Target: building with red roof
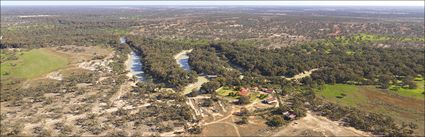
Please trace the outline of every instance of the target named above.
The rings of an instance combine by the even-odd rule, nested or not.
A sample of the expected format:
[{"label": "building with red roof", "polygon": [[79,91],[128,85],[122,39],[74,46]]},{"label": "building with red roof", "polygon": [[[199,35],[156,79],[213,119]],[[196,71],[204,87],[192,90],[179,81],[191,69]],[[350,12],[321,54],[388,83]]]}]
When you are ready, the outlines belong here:
[{"label": "building with red roof", "polygon": [[239,92],[239,95],[242,96],[247,96],[249,94],[249,90],[246,88],[241,88]]}]

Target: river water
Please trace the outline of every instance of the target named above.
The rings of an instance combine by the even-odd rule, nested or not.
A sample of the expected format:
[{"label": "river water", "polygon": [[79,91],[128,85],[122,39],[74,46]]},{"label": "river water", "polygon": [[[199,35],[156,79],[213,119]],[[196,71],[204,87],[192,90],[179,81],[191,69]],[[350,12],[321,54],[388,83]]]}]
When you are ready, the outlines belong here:
[{"label": "river water", "polygon": [[[144,71],[143,70],[143,64],[140,59],[141,59],[139,54],[138,56],[135,52],[131,52],[130,55],[128,62],[128,69],[130,69],[131,75],[136,77],[138,81],[146,81],[146,75]],[[181,68],[182,67],[185,71],[190,71],[191,69],[190,65],[189,64],[189,56],[186,54],[190,53],[191,50],[185,50],[187,51],[183,51],[180,53],[175,57],[177,62]]]},{"label": "river water", "polygon": [[178,60],[180,67],[181,67],[186,71],[190,71],[191,69],[191,68],[189,64],[189,56],[186,54],[182,55],[182,57]]},{"label": "river water", "polygon": [[143,65],[140,59],[140,56],[135,53],[136,52],[131,52],[130,54],[130,58],[129,63],[128,61],[130,67],[130,71],[134,77],[135,76],[139,81],[144,81],[146,80],[146,76],[144,71],[143,70]]},{"label": "river water", "polygon": [[185,50],[183,51],[182,51],[175,56],[175,58],[180,67],[184,69],[186,71],[190,71],[191,69],[191,68],[189,64],[189,56],[187,54],[191,52],[193,50]]}]

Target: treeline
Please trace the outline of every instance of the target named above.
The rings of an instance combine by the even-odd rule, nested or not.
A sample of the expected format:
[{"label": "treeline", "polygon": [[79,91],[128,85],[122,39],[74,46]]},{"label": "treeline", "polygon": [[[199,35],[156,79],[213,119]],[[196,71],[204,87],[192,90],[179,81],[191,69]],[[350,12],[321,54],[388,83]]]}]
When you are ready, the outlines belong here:
[{"label": "treeline", "polygon": [[65,45],[94,46],[92,45],[112,45],[117,43],[119,36],[118,34],[111,31],[114,27],[102,26],[93,27],[87,26],[90,24],[74,25],[67,25],[49,24],[45,23],[47,24],[38,25],[20,26],[16,28],[10,30],[4,29],[2,33],[3,37],[0,46],[0,48],[30,48],[51,47]]},{"label": "treeline", "polygon": [[227,63],[227,62],[219,58],[226,58],[219,55],[218,54],[214,48],[209,46],[204,46],[206,47],[199,48],[195,48],[189,55],[189,63],[193,70],[194,70],[199,73],[202,73],[208,75],[215,75],[222,76],[231,75],[237,73],[235,74],[239,73]]},{"label": "treeline", "polygon": [[[119,36],[129,33],[129,27],[141,25],[137,20],[124,20],[118,17],[129,14],[120,11],[108,10],[100,8],[72,7],[51,8],[33,7],[30,8],[8,8],[2,9],[2,24],[0,34],[2,37],[0,48],[32,48],[47,47],[67,45],[89,46],[96,45],[112,45],[117,43]],[[40,17],[23,17],[20,15],[38,15],[46,14],[46,16]]]},{"label": "treeline", "polygon": [[259,74],[266,76],[280,76],[291,77],[299,73],[313,69],[320,68],[312,74],[313,80],[319,80],[328,83],[345,83],[352,82],[360,84],[368,84],[375,83],[380,76],[384,75],[388,75],[392,77],[407,76],[417,76],[418,74],[425,75],[424,68],[424,47],[379,47],[373,46],[371,42],[363,42],[353,39],[349,42],[341,42],[341,40],[327,40],[303,44],[302,45],[270,50],[263,49],[259,49],[254,46],[239,45],[234,43],[223,43],[214,45],[215,49],[223,54],[232,63],[239,65],[248,72]]}]

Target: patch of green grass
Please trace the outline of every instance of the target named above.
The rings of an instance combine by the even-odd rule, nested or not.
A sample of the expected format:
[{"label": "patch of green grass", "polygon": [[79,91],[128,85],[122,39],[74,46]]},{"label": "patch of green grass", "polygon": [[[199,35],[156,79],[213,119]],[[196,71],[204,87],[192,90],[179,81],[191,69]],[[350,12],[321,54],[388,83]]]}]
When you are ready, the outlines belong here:
[{"label": "patch of green grass", "polygon": [[318,91],[317,93],[320,97],[321,96],[327,100],[338,103],[343,105],[352,106],[356,106],[366,101],[366,97],[365,97],[359,93],[359,90],[357,86],[356,85],[340,84],[335,84],[333,85],[325,84],[322,91]]},{"label": "patch of green grass", "polygon": [[135,20],[136,19],[142,19],[144,17],[141,15],[131,15],[133,16],[129,16],[129,19]]},{"label": "patch of green grass", "polygon": [[395,85],[391,85],[389,88],[391,91],[401,96],[410,97],[411,97],[424,100],[425,99],[425,95],[423,94],[424,90],[424,82],[423,78],[414,79],[417,86],[418,87],[414,89],[410,89],[406,87],[397,86]]},{"label": "patch of green grass", "polygon": [[344,45],[351,44],[349,43],[364,42],[376,42],[393,41],[412,42],[425,42],[425,38],[421,37],[397,37],[385,35],[375,34],[360,33],[352,36],[339,36],[334,39]]},{"label": "patch of green grass", "polygon": [[[239,97],[238,93],[239,92],[235,90],[227,87],[222,87],[218,89],[217,88],[216,92],[218,95],[226,97],[229,97],[237,99]],[[237,95],[237,96],[229,96],[229,94],[235,94]]]},{"label": "patch of green grass", "polygon": [[108,29],[104,29],[109,33],[113,33],[115,35],[124,35],[128,34],[130,30],[126,29],[116,28],[106,28]]},{"label": "patch of green grass", "polygon": [[259,97],[260,93],[256,92],[250,92],[249,97],[250,97],[250,101],[254,101]]},{"label": "patch of green grass", "polygon": [[[424,106],[423,101],[415,98],[399,96],[391,93],[386,90],[377,88],[374,86],[360,86],[345,84],[337,84],[333,85],[325,85],[321,91],[316,91],[317,95],[322,97],[326,100],[332,102],[337,103],[341,105],[354,107],[364,111],[378,113],[390,116],[394,118],[396,122],[400,124],[403,122],[408,123],[412,122],[418,125],[417,133],[423,133],[424,129]],[[346,94],[342,97],[342,93]]]},{"label": "patch of green grass", "polygon": [[17,55],[18,60],[9,60],[1,63],[0,66],[1,67],[0,74],[2,78],[11,78],[9,77],[18,78],[34,78],[50,72],[58,69],[63,67],[68,64],[68,59],[60,54],[50,51],[46,49],[36,49],[28,51],[22,52],[17,52],[16,57]]},{"label": "patch of green grass", "polygon": [[349,55],[354,55],[355,52],[353,51],[346,51],[346,54]]}]

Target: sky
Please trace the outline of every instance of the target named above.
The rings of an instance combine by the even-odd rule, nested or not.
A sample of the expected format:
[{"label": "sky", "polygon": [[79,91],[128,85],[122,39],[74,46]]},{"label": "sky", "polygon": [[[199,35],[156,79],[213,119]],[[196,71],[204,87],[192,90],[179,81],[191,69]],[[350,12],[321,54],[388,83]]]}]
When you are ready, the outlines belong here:
[{"label": "sky", "polygon": [[295,6],[293,5],[305,6],[309,5],[326,6],[419,6],[424,7],[424,1],[5,1],[1,0],[1,6],[14,5],[288,5]]}]

